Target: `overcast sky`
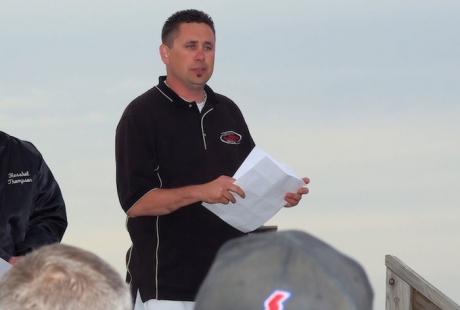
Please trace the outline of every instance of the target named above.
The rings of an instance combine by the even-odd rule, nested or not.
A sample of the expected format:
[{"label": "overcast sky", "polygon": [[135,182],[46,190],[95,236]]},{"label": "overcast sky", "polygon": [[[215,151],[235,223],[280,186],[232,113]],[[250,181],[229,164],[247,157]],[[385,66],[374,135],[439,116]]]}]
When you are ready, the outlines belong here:
[{"label": "overcast sky", "polygon": [[268,224],[277,225],[280,230],[299,229],[311,233],[361,263],[367,272],[375,292],[374,309],[383,310],[385,306],[385,254],[396,256],[456,302],[460,304],[460,189],[460,2],[456,0],[376,0],[275,1],[269,0],[193,1],[140,1],[88,0],[70,1],[46,0],[36,1],[0,0],[0,130],[35,144],[42,153],[60,185],[67,205],[69,226],[63,241],[93,251],[113,265],[125,276],[124,256],[131,243],[125,228],[125,216],[118,202],[115,183],[114,136],[119,117],[130,101],[154,85],[165,70],[158,54],[161,28],[164,20],[177,10],[195,8],[208,12],[216,22],[217,42],[215,73],[209,84],[215,91],[229,96],[240,106],[257,144],[277,159],[290,165],[299,175],[311,177],[310,192],[295,209],[282,209]]}]

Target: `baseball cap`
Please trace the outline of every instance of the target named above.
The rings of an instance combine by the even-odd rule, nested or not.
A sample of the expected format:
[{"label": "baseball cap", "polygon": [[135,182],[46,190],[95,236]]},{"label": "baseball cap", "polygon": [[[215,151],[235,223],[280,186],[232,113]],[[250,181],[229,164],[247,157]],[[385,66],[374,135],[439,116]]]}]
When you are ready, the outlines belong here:
[{"label": "baseball cap", "polygon": [[218,252],[213,264],[198,292],[194,310],[298,310],[302,309],[329,310],[372,310],[373,292],[365,272],[361,265],[320,240],[304,232],[295,230],[271,232],[251,235],[231,240],[224,244]]}]

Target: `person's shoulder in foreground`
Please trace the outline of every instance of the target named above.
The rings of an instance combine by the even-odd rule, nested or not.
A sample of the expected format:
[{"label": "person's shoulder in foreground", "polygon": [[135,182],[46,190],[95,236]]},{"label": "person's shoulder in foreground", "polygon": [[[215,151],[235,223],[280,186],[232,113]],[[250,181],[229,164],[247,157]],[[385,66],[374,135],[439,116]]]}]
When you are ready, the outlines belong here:
[{"label": "person's shoulder in foreground", "polygon": [[[41,158],[42,156],[38,149],[30,142],[18,138],[10,135],[0,130],[0,156],[3,158],[11,154],[15,156],[19,156],[21,159],[24,158],[32,160],[32,159],[36,160]],[[7,164],[7,160],[2,160],[2,167]]]},{"label": "person's shoulder in foreground", "polygon": [[37,148],[31,143],[19,139],[0,131],[0,209],[2,213],[0,220],[0,257],[13,263],[21,256],[44,245],[60,241],[67,227],[67,221],[65,205],[60,189],[54,177]]},{"label": "person's shoulder in foreground", "polygon": [[301,309],[314,310],[372,310],[373,293],[370,283],[364,270],[357,262],[341,253],[320,240],[306,233],[294,231],[260,233],[229,241],[220,249],[213,264],[198,293],[196,300],[195,310],[232,310],[236,309],[243,310],[261,309],[268,310],[282,309],[287,310],[297,310]]},{"label": "person's shoulder in foreground", "polygon": [[104,261],[93,253],[75,247],[62,244],[53,244],[41,248],[28,254],[14,265],[0,280],[0,310],[20,310],[37,309],[56,310],[61,309],[84,310],[125,310],[132,309],[132,301],[128,286],[117,272]]}]

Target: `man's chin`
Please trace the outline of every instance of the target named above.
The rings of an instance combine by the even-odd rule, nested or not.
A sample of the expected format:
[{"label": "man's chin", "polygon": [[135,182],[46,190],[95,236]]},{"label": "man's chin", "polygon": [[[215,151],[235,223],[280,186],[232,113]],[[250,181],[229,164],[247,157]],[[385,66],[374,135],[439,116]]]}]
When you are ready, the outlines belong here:
[{"label": "man's chin", "polygon": [[198,77],[191,80],[191,84],[195,87],[204,87],[205,84],[209,81],[210,77],[200,76],[202,77],[196,76]]},{"label": "man's chin", "polygon": [[212,74],[209,74],[209,72],[206,72],[206,71],[202,73],[196,73],[190,76],[190,80],[195,83],[198,84],[206,84],[211,77]]}]

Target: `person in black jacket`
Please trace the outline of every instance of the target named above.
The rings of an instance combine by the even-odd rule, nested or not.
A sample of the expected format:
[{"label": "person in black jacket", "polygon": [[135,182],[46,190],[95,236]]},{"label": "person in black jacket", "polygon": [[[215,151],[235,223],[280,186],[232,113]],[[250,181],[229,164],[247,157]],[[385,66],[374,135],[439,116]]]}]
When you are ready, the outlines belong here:
[{"label": "person in black jacket", "polygon": [[67,227],[67,221],[65,205],[60,189],[50,170],[43,159],[42,155],[32,143],[18,139],[0,131],[0,257],[13,265],[22,256],[31,251],[45,245],[60,242]]}]

